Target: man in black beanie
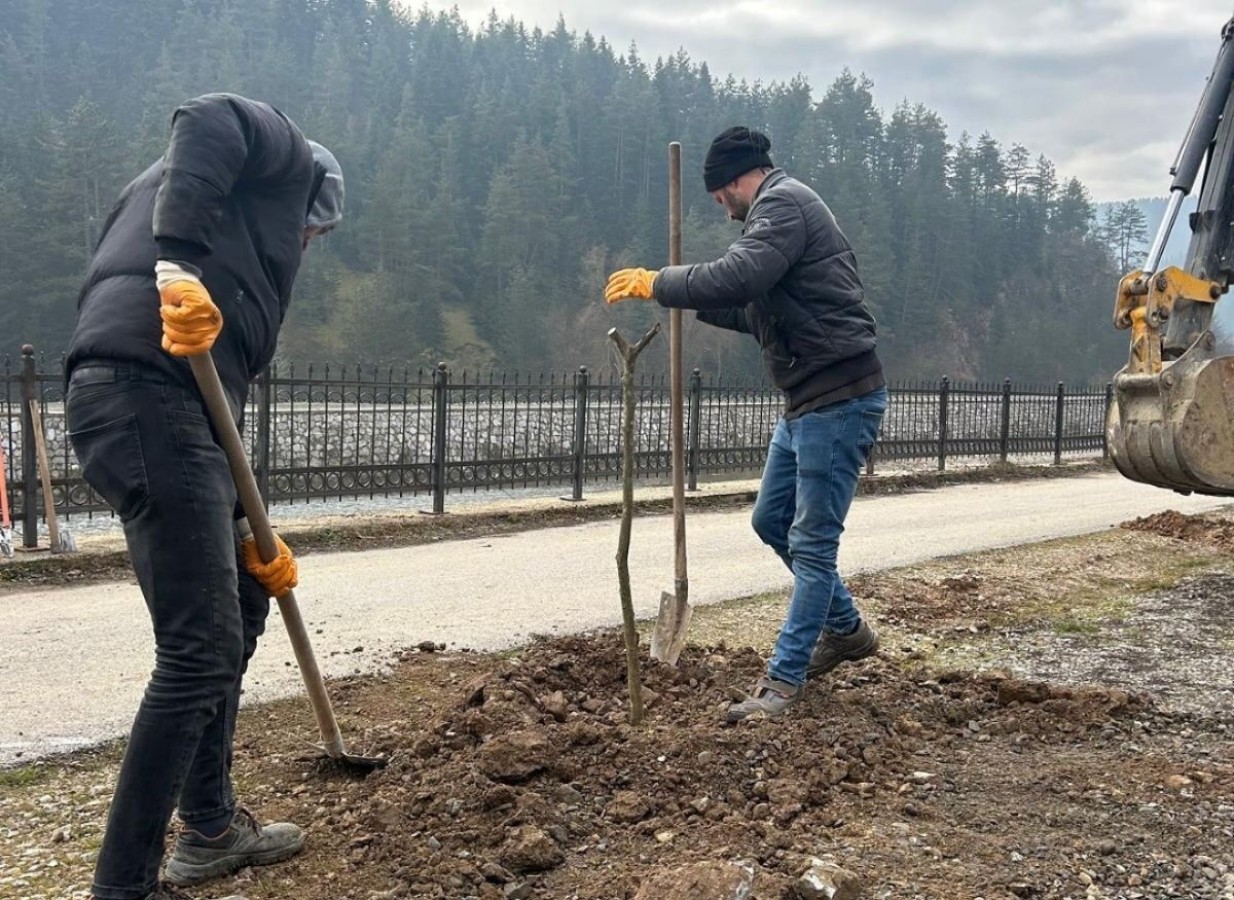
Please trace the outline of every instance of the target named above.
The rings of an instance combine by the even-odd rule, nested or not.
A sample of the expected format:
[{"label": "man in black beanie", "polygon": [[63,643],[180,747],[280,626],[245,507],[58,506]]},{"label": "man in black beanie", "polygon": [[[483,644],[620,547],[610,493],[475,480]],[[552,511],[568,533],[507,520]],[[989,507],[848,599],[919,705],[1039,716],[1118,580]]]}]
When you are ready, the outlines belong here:
[{"label": "man in black beanie", "polygon": [[875,347],[875,321],[866,307],[853,251],[828,207],[813,190],[772,165],[768,136],[744,127],[733,127],[714,138],[704,165],[705,187],[731,218],[744,222],[742,234],[719,260],[696,265],[674,266],[660,270],[624,269],[611,274],[604,294],[609,304],[632,298],[655,300],[665,307],[697,310],[700,321],[755,335],[774,383],[785,393],[785,410],[773,434],[753,517],[754,530],[794,572],[794,587],[787,617],[764,676],[759,679],[745,701],[730,706],[728,721],[784,714],[802,695],[806,681],[878,651],[878,635],[859,613],[836,568],[839,539],[866,458],[876,438],[889,399]]}]

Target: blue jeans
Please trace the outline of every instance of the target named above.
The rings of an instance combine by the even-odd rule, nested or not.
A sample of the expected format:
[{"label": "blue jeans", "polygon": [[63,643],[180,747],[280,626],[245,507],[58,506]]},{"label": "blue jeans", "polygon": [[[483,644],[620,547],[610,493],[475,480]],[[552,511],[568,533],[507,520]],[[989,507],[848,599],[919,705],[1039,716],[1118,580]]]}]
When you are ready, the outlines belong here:
[{"label": "blue jeans", "polygon": [[136,900],[154,891],[173,807],[188,826],[227,817],[235,808],[231,777],[234,732],[243,676],[269,612],[269,597],[240,563],[233,521],[236,494],[223,450],[216,442],[199,397],[158,372],[134,364],[103,362],[79,365],[71,376],[66,403],[70,437],[88,483],[114,508],[122,520],[130,556],[148,608],[156,645],[155,666],[131,730],[96,867],[93,895],[100,900]]},{"label": "blue jeans", "polygon": [[793,419],[780,419],[773,435],[753,516],[753,529],[783,560],[795,577],[789,610],[767,671],[771,678],[796,685],[804,684],[813,649],[822,633],[850,634],[862,621],[851,595],[837,573],[837,553],[844,522],[857,488],[860,472],[874,443],[888,403],[887,390],[881,388],[856,398],[833,404]]}]

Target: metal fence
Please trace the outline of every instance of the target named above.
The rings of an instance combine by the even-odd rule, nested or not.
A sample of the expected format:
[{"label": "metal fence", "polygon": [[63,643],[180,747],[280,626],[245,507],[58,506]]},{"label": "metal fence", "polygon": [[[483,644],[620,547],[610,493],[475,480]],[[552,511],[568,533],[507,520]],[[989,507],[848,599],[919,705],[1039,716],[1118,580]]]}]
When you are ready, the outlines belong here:
[{"label": "metal fence", "polygon": [[[320,499],[431,495],[435,513],[444,511],[446,496],[457,491],[567,485],[572,499],[581,499],[586,485],[620,478],[620,381],[582,369],[572,374],[534,376],[453,374],[444,367],[419,371],[356,367],[275,365],[252,385],[243,426],[262,491],[271,504]],[[1109,389],[959,383],[942,381],[892,384],[890,406],[867,471],[883,460],[927,460],[945,469],[948,459],[1052,454],[1057,464],[1068,454],[1104,454],[1104,421],[1110,398]],[[42,502],[30,404],[37,403],[42,413],[57,515],[105,513],[108,507],[84,482],[71,447],[64,418],[62,361],[39,359],[28,346],[19,361],[3,360],[0,429],[14,519],[24,524],[27,545],[32,547]],[[686,395],[687,472],[691,490],[705,477],[758,470],[783,404],[779,392],[768,386],[728,384],[695,370],[688,379]],[[661,479],[671,474],[669,384],[659,375],[638,381],[635,475]]]}]

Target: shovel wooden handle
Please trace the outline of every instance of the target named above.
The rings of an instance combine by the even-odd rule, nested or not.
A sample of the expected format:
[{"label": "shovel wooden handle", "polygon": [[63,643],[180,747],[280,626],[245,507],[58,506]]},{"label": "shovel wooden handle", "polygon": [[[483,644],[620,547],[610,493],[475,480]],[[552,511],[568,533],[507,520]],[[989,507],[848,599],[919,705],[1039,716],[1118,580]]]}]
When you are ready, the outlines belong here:
[{"label": "shovel wooden handle", "polygon": [[[217,437],[225,452],[240,500],[263,562],[271,562],[278,554],[278,548],[266,509],[212,357],[208,352],[187,358],[204,400]],[[327,755],[336,759],[347,754],[344,742],[293,591],[277,599],[280,610],[317,722]]]},{"label": "shovel wooden handle", "polygon": [[[683,373],[683,325],[681,309],[673,308],[670,313],[670,377],[671,417],[670,428],[675,560],[675,590],[678,616],[682,614],[688,602],[688,579],[684,483],[685,483]],[[670,156],[669,221],[669,265],[680,265],[682,261],[681,143],[672,141],[669,146]]]},{"label": "shovel wooden handle", "polygon": [[0,443],[0,529],[7,530],[11,528],[10,513],[7,486],[8,471],[6,458],[2,443]]},{"label": "shovel wooden handle", "polygon": [[53,552],[58,552],[60,548],[60,539],[58,523],[55,512],[55,500],[52,488],[50,470],[39,400],[31,400],[29,406],[35,442],[36,451],[44,502],[45,514],[49,532],[49,544]]}]

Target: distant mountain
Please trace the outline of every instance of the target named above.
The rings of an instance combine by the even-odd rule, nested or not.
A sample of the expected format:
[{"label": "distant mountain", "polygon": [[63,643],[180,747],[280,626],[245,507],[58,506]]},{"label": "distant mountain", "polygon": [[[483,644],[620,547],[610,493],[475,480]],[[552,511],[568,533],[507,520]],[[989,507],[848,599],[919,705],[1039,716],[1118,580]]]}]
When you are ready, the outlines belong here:
[{"label": "distant mountain", "polygon": [[[1184,202],[1182,210],[1172,232],[1163,257],[1163,265],[1182,265],[1191,239],[1189,216],[1196,208],[1194,195]],[[1155,237],[1168,205],[1168,198],[1162,197],[1153,198],[1135,198],[1133,202],[1141,209],[1145,216],[1148,235],[1144,251],[1145,256]],[[1104,223],[1107,210],[1117,205],[1119,201],[1095,204],[1098,225]],[[1135,264],[1140,265],[1142,261]]]}]

